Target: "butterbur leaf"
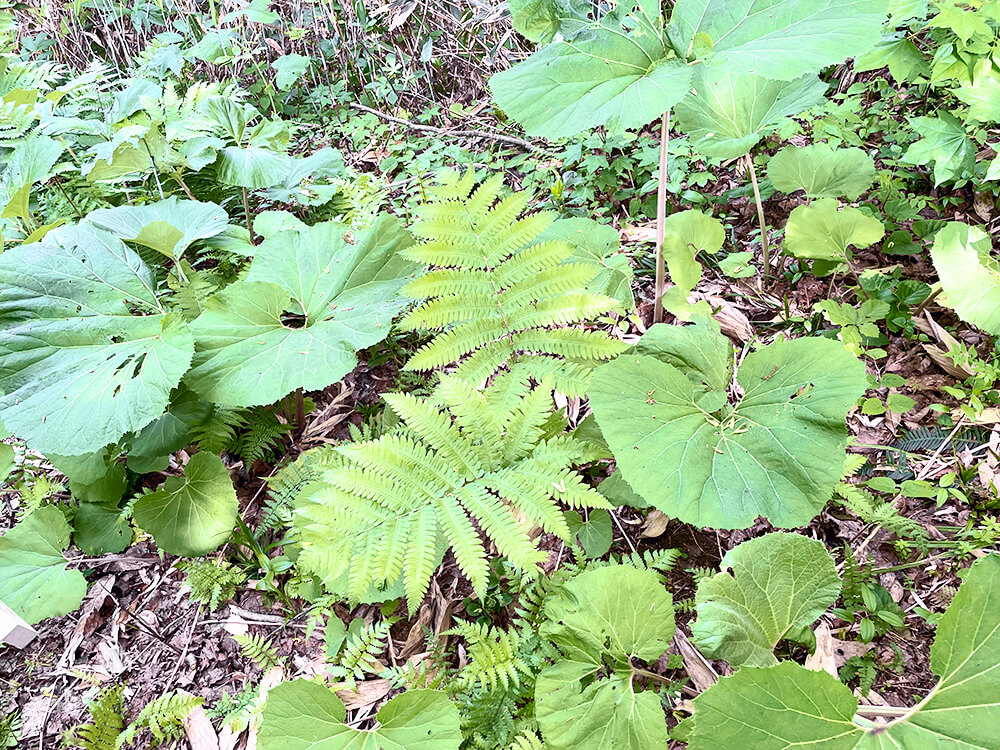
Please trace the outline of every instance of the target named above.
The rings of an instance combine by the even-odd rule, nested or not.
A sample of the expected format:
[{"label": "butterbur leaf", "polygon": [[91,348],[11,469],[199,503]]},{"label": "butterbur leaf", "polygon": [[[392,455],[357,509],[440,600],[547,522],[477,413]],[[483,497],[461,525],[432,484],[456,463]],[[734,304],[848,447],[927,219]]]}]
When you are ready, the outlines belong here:
[{"label": "butterbur leaf", "polygon": [[727,553],[720,564],[722,572],[699,582],[696,598],[697,619],[692,626],[693,641],[708,658],[725,660],[732,666],[769,666],[778,663],[772,652],[777,643],[799,629],[807,628],[836,601],[842,587],[832,559],[822,543],[797,534],[777,532],[742,543]]},{"label": "butterbur leaf", "polygon": [[162,414],[171,393],[190,364],[195,343],[187,325],[178,314],[165,314],[154,294],[155,283],[150,268],[118,239],[93,227],[82,225],[51,231],[42,242],[15,248],[0,255],[0,392],[0,417],[7,428],[41,452],[74,455],[98,450],[129,432],[139,430]]},{"label": "butterbur leaf", "polygon": [[259,736],[259,750],[375,750],[380,747],[402,750],[458,750],[462,740],[458,711],[445,694],[439,691],[421,689],[408,691],[389,700],[377,713],[378,728],[370,731],[355,729],[345,725],[346,711],[342,702],[333,691],[317,683],[298,678],[269,690]]},{"label": "butterbur leaf", "polygon": [[702,275],[702,266],[696,259],[697,254],[702,252],[714,254],[721,249],[725,240],[725,228],[720,221],[697,210],[687,210],[672,214],[666,218],[663,253],[670,278],[674,285],[664,297],[665,308],[679,317],[688,318],[696,309],[687,302],[687,297],[694,289]]},{"label": "butterbur leaf", "polygon": [[308,69],[311,61],[310,57],[297,54],[286,54],[271,62],[271,66],[276,72],[275,82],[278,89],[285,91],[289,90],[304,74]]},{"label": "butterbur leaf", "polygon": [[991,237],[979,227],[972,227],[960,222],[950,222],[937,232],[930,253],[948,302],[964,320],[994,335],[1000,334],[1000,267],[991,254]]},{"label": "butterbur leaf", "polygon": [[640,691],[633,681],[639,662],[655,662],[668,648],[675,629],[672,599],[654,571],[626,566],[611,566],[586,571],[562,586],[545,604],[546,622],[541,630],[557,647],[562,657],[539,674],[535,687],[536,718],[547,747],[553,750],[658,750],[666,746],[669,738],[659,696],[652,690]]},{"label": "butterbur leaf", "polygon": [[121,552],[129,545],[133,533],[126,517],[118,507],[101,503],[81,502],[74,520],[74,541],[85,554],[92,555],[112,554]]},{"label": "butterbur leaf", "polygon": [[29,205],[31,188],[37,183],[49,179],[64,147],[58,140],[45,136],[32,135],[18,142],[4,159],[5,167],[0,182],[0,218],[14,217],[27,221],[31,215]]},{"label": "butterbur leaf", "polygon": [[519,64],[491,77],[490,86],[497,105],[523,125],[528,133],[549,138],[566,137],[592,127],[605,126],[612,130],[640,127],[655,119],[686,95],[692,72],[684,61],[667,57],[667,44],[660,0],[624,0],[616,12],[610,13],[569,40],[553,42]]},{"label": "butterbur leaf", "polygon": [[[658,358],[647,353],[626,354],[596,369],[588,391],[596,419],[623,475],[632,489],[666,514],[695,525],[722,528],[747,528],[760,515],[779,527],[790,528],[808,523],[825,504],[842,471],[847,433],[844,421],[848,409],[867,388],[864,366],[837,342],[818,338],[776,342],[748,355],[738,370],[737,381],[744,393],[734,405],[727,402],[726,389],[717,386],[729,378],[715,354],[687,373],[664,359],[684,361],[689,351],[693,357],[698,351],[683,341],[672,342],[673,356]],[[729,343],[701,322],[685,335],[718,342],[704,348],[729,351]],[[681,328],[653,326],[640,343],[648,353],[656,346],[649,333],[668,343]]]},{"label": "butterbur leaf", "polygon": [[229,473],[218,456],[208,453],[198,453],[187,462],[184,477],[169,477],[160,489],[142,496],[134,503],[133,516],[136,524],[152,534],[160,548],[171,554],[193,556],[209,554],[228,538],[235,523],[238,511],[238,501]]},{"label": "butterbur leaf", "polygon": [[854,69],[861,72],[887,67],[893,79],[898,82],[915,82],[918,77],[928,75],[930,71],[924,58],[918,47],[903,32],[885,38],[868,51],[855,59]]},{"label": "butterbur leaf", "polygon": [[976,561],[967,572],[965,580],[940,621],[931,651],[931,668],[940,680],[925,698],[907,714],[878,723],[856,716],[858,703],[850,689],[825,672],[808,670],[790,661],[766,668],[744,667],[694,698],[694,722],[690,750],[712,750],[737,746],[774,750],[796,747],[868,750],[898,748],[995,748],[1000,709],[996,696],[1000,694],[1000,555],[991,554]]},{"label": "butterbur leaf", "polygon": [[973,174],[975,167],[976,148],[967,134],[963,123],[948,112],[942,110],[936,117],[917,117],[909,119],[911,126],[921,137],[918,141],[910,145],[901,160],[906,163],[917,165],[928,165],[933,163],[935,187],[947,181],[967,178]]},{"label": "butterbur leaf", "polygon": [[170,258],[178,259],[194,241],[215,237],[227,229],[229,218],[225,211],[217,204],[179,199],[173,196],[164,200],[144,205],[128,205],[93,211],[87,217],[86,221],[120,239],[132,241],[150,248]]},{"label": "butterbur leaf", "polygon": [[748,153],[752,147],[786,118],[800,113],[825,101],[826,84],[812,73],[789,81],[772,80],[761,75],[751,75],[722,71],[710,67],[702,69],[695,78],[693,92],[675,107],[677,126],[690,135],[694,147],[706,156],[724,159],[736,158]]},{"label": "butterbur leaf", "polygon": [[63,615],[76,609],[82,601],[87,589],[86,581],[79,571],[67,569],[67,562],[62,553],[69,545],[70,528],[60,511],[54,507],[43,505],[0,537],[0,598],[27,622],[33,624],[47,618]]},{"label": "butterbur leaf", "polygon": [[406,304],[396,294],[415,266],[396,254],[413,241],[395,218],[381,217],[371,229],[353,234],[347,226],[330,221],[301,230],[282,231],[269,237],[258,248],[246,280],[234,283],[208,300],[205,310],[191,325],[196,341],[195,361],[185,382],[202,397],[217,404],[234,407],[269,404],[297,389],[318,390],[338,381],[357,365],[356,351],[382,341],[390,331],[393,316]]},{"label": "butterbur leaf", "polygon": [[568,39],[583,26],[588,23],[588,15],[591,10],[590,0],[509,0],[508,4],[514,29],[532,42],[549,43],[557,34]]},{"label": "butterbur leaf", "polygon": [[783,250],[794,257],[834,262],[844,262],[850,247],[865,248],[881,240],[885,233],[883,222],[853,207],[839,208],[836,199],[824,198],[807,205],[797,206],[789,216]]},{"label": "butterbur leaf", "polygon": [[785,147],[775,154],[768,164],[767,175],[776,189],[789,194],[801,188],[810,198],[825,198],[844,197],[851,201],[857,200],[861,194],[870,189],[877,176],[873,159],[859,148],[836,148],[825,143],[818,143],[804,147]]},{"label": "butterbur leaf", "polygon": [[668,36],[680,56],[692,57],[700,46],[708,50],[702,55],[709,65],[732,73],[765,75],[773,79],[788,81],[861,53],[879,41],[887,10],[887,0],[678,0],[674,7]]}]

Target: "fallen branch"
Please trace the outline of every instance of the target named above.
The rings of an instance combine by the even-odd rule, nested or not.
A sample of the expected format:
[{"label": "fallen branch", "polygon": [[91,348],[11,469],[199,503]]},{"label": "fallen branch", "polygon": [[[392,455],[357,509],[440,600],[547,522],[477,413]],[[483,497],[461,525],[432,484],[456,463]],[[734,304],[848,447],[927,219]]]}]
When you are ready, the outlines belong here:
[{"label": "fallen branch", "polygon": [[443,128],[415,123],[354,102],[348,105],[355,109],[372,114],[384,120],[406,126],[410,129],[443,135],[463,137],[483,138],[522,147],[534,152],[542,152],[541,148],[524,139],[486,131],[469,130],[465,129],[457,130]]}]

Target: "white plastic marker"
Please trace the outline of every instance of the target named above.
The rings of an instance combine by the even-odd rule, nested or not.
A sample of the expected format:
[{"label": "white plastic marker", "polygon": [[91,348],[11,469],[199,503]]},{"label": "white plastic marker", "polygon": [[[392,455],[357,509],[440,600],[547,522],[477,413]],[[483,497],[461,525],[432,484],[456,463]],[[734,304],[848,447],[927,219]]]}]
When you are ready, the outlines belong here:
[{"label": "white plastic marker", "polygon": [[37,631],[0,600],[0,641],[21,650],[37,637]]}]

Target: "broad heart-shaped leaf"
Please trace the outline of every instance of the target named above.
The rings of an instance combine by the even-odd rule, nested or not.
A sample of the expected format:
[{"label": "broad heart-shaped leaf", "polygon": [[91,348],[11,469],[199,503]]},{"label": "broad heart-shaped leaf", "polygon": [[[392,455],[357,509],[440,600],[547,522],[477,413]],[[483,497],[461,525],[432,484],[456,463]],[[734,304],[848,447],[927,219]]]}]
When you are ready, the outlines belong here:
[{"label": "broad heart-shaped leaf", "polygon": [[1000,334],[1000,268],[991,254],[991,237],[979,227],[972,227],[960,222],[948,222],[936,235],[930,252],[949,305],[953,307],[962,319],[994,335]]},{"label": "broad heart-shaped leaf", "polygon": [[831,198],[824,198],[807,205],[797,206],[790,215],[787,223],[783,251],[798,258],[837,262],[844,262],[849,247],[865,248],[879,241],[885,234],[884,226],[879,219],[867,215],[859,209],[852,207],[838,208],[838,202]]},{"label": "broad heart-shaped leaf", "polygon": [[532,42],[548,43],[558,34],[565,38],[569,38],[583,26],[587,25],[592,7],[590,0],[507,0],[514,29]]},{"label": "broad heart-shaped leaf", "polygon": [[491,77],[490,86],[497,105],[523,125],[528,133],[549,138],[565,137],[600,125],[615,130],[640,127],[659,117],[686,95],[691,78],[691,68],[682,60],[669,57],[660,0],[622,0],[619,9],[579,32],[571,39],[549,44],[521,63]]},{"label": "broad heart-shaped leaf", "polygon": [[[775,342],[747,356],[736,376],[744,394],[734,406],[726,403],[725,390],[705,390],[706,375],[699,373],[698,386],[677,367],[648,354],[625,354],[595,370],[588,393],[596,419],[623,475],[633,490],[666,514],[692,524],[720,528],[747,528],[761,515],[783,529],[807,524],[823,507],[842,470],[847,434],[844,422],[847,411],[866,389],[865,367],[838,342],[817,338]],[[709,373],[709,379],[717,384],[724,373]],[[705,336],[722,336],[700,324]],[[674,349],[683,359],[686,346],[678,345]],[[670,326],[657,335],[670,339]]]},{"label": "broad heart-shaped leaf", "polygon": [[11,150],[5,161],[5,168],[0,179],[0,217],[6,218],[11,217],[27,220],[30,216],[29,202],[31,189],[34,184],[48,179],[64,148],[62,143],[50,137],[33,135],[22,140]]},{"label": "broad heart-shaped leaf", "polygon": [[671,214],[666,218],[663,250],[667,271],[674,284],[664,296],[664,305],[669,312],[683,319],[689,319],[698,307],[687,302],[687,297],[694,289],[702,276],[702,266],[696,259],[697,253],[704,252],[713,254],[721,250],[725,239],[725,229],[720,221],[699,211],[691,209]]},{"label": "broad heart-shaped leaf", "polygon": [[703,57],[709,65],[734,73],[763,75],[780,80],[791,80],[862,53],[879,41],[886,18],[888,0],[677,0],[668,31],[670,40],[681,58]]},{"label": "broad heart-shaped leaf", "polygon": [[918,141],[910,145],[901,160],[906,163],[917,165],[928,165],[933,162],[935,187],[946,181],[967,178],[974,174],[975,166],[976,148],[968,135],[962,122],[947,111],[942,110],[936,117],[915,117],[910,119],[910,124],[921,137]]},{"label": "broad heart-shaped leaf", "polygon": [[171,394],[191,362],[194,343],[187,325],[178,314],[165,314],[155,296],[153,275],[137,254],[109,234],[84,224],[51,231],[42,242],[15,248],[0,255],[0,392],[0,418],[6,427],[41,452],[74,455],[99,450],[129,432],[139,430],[162,414]]},{"label": "broad heart-shaped leaf", "polygon": [[269,691],[259,735],[259,750],[458,750],[462,740],[458,711],[445,694],[439,691],[420,689],[408,691],[389,700],[379,711],[376,717],[380,727],[371,731],[358,730],[345,725],[346,711],[344,705],[334,692],[322,685],[303,679],[297,679],[277,686]]},{"label": "broad heart-shaped leaf", "polygon": [[538,675],[535,687],[536,717],[546,745],[551,750],[661,750],[668,742],[665,719],[658,695],[653,691],[639,692],[632,683],[635,661],[654,661],[666,651],[675,630],[672,599],[654,571],[626,566],[611,566],[587,571],[563,585],[544,607],[547,620],[541,630],[557,647],[563,657]]},{"label": "broad heart-shaped leaf", "polygon": [[796,630],[808,627],[835,602],[840,593],[841,585],[833,560],[822,543],[798,534],[776,532],[742,543],[727,553],[720,564],[722,572],[699,583],[696,597],[698,618],[692,626],[693,641],[708,658],[725,660],[732,666],[768,666],[778,663],[772,652],[777,643]]},{"label": "broad heart-shaped leaf", "polygon": [[44,619],[69,613],[79,606],[86,592],[87,582],[79,571],[67,569],[67,562],[61,552],[69,545],[70,528],[60,511],[56,507],[44,506],[36,510],[0,537],[0,599],[31,625]]},{"label": "broad heart-shaped leaf", "polygon": [[855,716],[859,703],[848,688],[825,672],[813,672],[789,661],[767,668],[746,667],[725,678],[694,699],[694,725],[689,750],[714,750],[718,748],[747,747],[762,750],[781,750],[806,747],[827,750],[920,750],[929,749],[996,750],[1000,713],[1000,555],[991,554],[976,561],[967,572],[965,580],[941,620],[931,651],[931,666],[940,681],[909,713],[878,725]]},{"label": "broad heart-shaped leaf", "polygon": [[812,73],[789,81],[772,80],[761,75],[740,74],[703,66],[695,78],[693,92],[675,107],[677,126],[690,135],[693,146],[706,156],[724,159],[736,158],[748,153],[752,147],[786,118],[800,113],[825,101],[826,84]]},{"label": "broad heart-shaped leaf", "polygon": [[87,216],[87,222],[96,226],[121,239],[135,242],[155,250],[168,257],[178,259],[194,241],[215,237],[227,229],[229,218],[225,211],[216,204],[180,199],[173,196],[164,200],[144,205],[128,205],[94,211]]},{"label": "broad heart-shaped leaf", "polygon": [[356,351],[382,341],[390,332],[392,318],[406,303],[396,295],[415,266],[397,254],[413,241],[397,219],[382,216],[371,229],[353,234],[347,226],[330,221],[301,230],[282,231],[266,239],[258,248],[246,280],[234,283],[208,301],[205,311],[190,325],[197,341],[195,360],[185,382],[202,397],[217,404],[240,407],[272,403],[299,388],[316,391],[338,381],[357,365]]},{"label": "broad heart-shaped leaf", "polygon": [[802,147],[784,147],[773,156],[767,166],[767,175],[776,189],[789,194],[801,188],[810,198],[825,198],[844,197],[851,201],[857,200],[861,194],[870,189],[877,176],[873,158],[859,148],[836,148],[824,142]]},{"label": "broad heart-shaped leaf", "polygon": [[571,218],[557,220],[537,238],[536,242],[563,240],[572,245],[575,251],[566,262],[582,260],[601,267],[602,271],[584,287],[590,292],[607,295],[619,300],[627,312],[635,309],[635,301],[631,286],[633,271],[625,254],[620,252],[620,236],[614,227],[586,218]]},{"label": "broad heart-shaped leaf", "polygon": [[184,477],[169,477],[161,488],[139,498],[134,504],[133,515],[136,524],[153,535],[158,547],[171,554],[193,556],[209,554],[229,537],[238,514],[238,501],[229,473],[218,456],[208,453],[198,453],[187,462]]}]

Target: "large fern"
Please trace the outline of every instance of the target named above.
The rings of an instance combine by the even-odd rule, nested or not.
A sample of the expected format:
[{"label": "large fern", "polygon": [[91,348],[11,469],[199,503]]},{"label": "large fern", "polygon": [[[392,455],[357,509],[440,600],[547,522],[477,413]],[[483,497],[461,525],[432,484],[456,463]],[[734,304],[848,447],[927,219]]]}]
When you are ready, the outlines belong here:
[{"label": "large fern", "polygon": [[91,717],[91,722],[79,725],[69,732],[68,739],[72,746],[87,750],[116,750],[117,740],[124,727],[123,711],[124,707],[123,694],[125,685],[117,685],[104,689],[92,700],[87,702],[87,710]]},{"label": "large fern", "polygon": [[484,392],[456,377],[445,376],[429,400],[406,394],[386,394],[385,399],[404,427],[373,440],[339,446],[342,465],[330,469],[299,498],[295,519],[303,552],[299,561],[329,585],[346,574],[349,598],[357,601],[373,586],[393,584],[402,576],[411,609],[422,599],[443,548],[452,547],[457,563],[481,596],[485,592],[488,576],[487,552],[473,521],[515,566],[530,573],[546,556],[530,538],[522,518],[568,541],[570,535],[557,501],[576,507],[607,507],[607,502],[569,467],[586,459],[587,445],[562,432],[563,425],[551,419],[551,391],[545,386],[526,393],[512,386],[509,375]]},{"label": "large fern", "polygon": [[425,241],[404,251],[410,259],[436,268],[404,287],[402,294],[424,301],[400,323],[405,330],[430,329],[441,332],[408,360],[404,369],[427,370],[458,362],[456,376],[480,386],[501,368],[540,380],[551,373],[557,388],[569,393],[582,393],[592,366],[623,351],[627,346],[602,332],[579,328],[577,324],[615,309],[619,305],[613,298],[590,292],[586,287],[601,270],[595,264],[568,261],[574,248],[562,240],[535,242],[556,218],[551,211],[522,215],[532,196],[525,191],[502,197],[502,174],[490,178],[477,187],[472,169],[463,176],[450,171],[431,192],[432,200],[420,208],[413,232]]}]

